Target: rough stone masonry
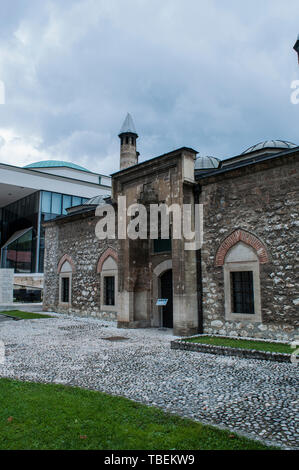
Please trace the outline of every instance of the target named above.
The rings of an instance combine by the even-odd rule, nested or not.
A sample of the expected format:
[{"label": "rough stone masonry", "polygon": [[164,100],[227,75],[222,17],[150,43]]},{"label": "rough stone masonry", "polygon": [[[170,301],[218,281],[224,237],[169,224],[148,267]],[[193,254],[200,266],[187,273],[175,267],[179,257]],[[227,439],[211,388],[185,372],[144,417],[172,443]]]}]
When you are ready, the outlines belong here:
[{"label": "rough stone masonry", "polygon": [[[205,333],[214,333],[286,340],[294,338],[298,332],[299,321],[298,308],[299,303],[298,280],[298,210],[299,206],[298,195],[298,151],[295,154],[254,165],[248,166],[215,176],[211,175],[201,179],[200,184],[202,188],[201,201],[204,205],[204,246],[202,252],[204,329]],[[238,229],[255,235],[265,246],[268,258],[260,263],[261,321],[256,323],[249,320],[237,321],[227,320],[225,312],[225,291],[223,267],[217,265],[217,253],[223,241]]]}]

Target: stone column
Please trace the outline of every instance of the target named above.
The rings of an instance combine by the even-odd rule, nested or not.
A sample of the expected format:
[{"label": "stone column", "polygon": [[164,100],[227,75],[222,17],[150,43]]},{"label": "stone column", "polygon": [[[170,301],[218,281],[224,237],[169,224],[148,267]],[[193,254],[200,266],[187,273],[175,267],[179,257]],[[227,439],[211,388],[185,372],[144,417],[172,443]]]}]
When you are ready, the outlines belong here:
[{"label": "stone column", "polygon": [[13,294],[14,274],[14,270],[12,269],[0,269],[0,305],[3,304],[12,304],[13,302]]},{"label": "stone column", "polygon": [[173,310],[173,320],[174,334],[180,336],[194,335],[198,333],[198,305],[196,267],[196,256],[195,251],[185,251],[183,244],[179,239],[176,244],[172,243],[180,248],[176,249],[174,245],[173,254]]},{"label": "stone column", "polygon": [[[187,250],[185,244],[189,241],[183,238],[182,240],[173,240],[172,247],[173,281],[173,318],[174,334],[180,336],[194,335],[198,333],[198,312],[197,259],[195,250]],[[185,185],[184,190],[184,196],[183,203],[192,205],[192,210],[194,210],[194,201],[193,186],[189,185]],[[194,230],[194,220],[192,230]]]}]

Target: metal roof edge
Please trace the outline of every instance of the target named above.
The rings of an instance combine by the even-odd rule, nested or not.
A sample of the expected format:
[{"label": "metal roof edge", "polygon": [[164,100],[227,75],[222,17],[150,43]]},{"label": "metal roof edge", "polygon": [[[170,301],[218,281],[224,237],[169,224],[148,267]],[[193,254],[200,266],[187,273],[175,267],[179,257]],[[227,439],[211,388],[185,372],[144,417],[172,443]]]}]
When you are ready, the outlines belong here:
[{"label": "metal roof edge", "polygon": [[233,164],[221,167],[221,168],[213,170],[209,172],[205,172],[203,175],[198,174],[195,179],[198,180],[221,174],[241,168],[248,166],[250,166],[266,161],[279,158],[279,157],[283,157],[289,154],[295,153],[299,151],[299,145],[298,147],[284,151],[268,155],[256,156],[249,160],[248,159],[241,161],[235,163],[237,164]]},{"label": "metal roof edge", "polygon": [[[4,163],[0,163],[0,167],[3,166],[9,167],[15,170],[15,171],[24,172],[28,172],[31,174],[38,174],[38,176],[51,177],[51,179],[60,178],[60,179],[69,180],[72,182],[78,182],[82,184],[90,185],[91,186],[107,188],[111,189],[111,186],[106,185],[102,184],[94,183],[83,180],[78,179],[65,176],[57,175],[50,173],[45,172],[43,171],[39,171],[35,169],[26,168],[8,164]],[[98,175],[101,176],[105,176],[109,178],[111,177],[107,175]]]},{"label": "metal roof edge", "polygon": [[181,152],[185,150],[195,154],[198,154],[199,152],[191,148],[187,147],[182,147],[166,153],[143,161],[135,165],[123,169],[113,173],[110,176],[112,177],[131,170],[136,169],[143,165],[147,164],[156,160],[163,157],[171,156],[179,152]]}]

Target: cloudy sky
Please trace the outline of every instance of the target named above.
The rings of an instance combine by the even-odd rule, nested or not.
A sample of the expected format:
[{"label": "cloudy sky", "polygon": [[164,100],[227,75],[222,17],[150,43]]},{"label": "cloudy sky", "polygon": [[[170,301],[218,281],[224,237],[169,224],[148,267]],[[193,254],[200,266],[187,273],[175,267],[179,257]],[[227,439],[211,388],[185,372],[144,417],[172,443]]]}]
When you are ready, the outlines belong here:
[{"label": "cloudy sky", "polygon": [[117,135],[127,112],[132,113],[139,136],[138,145],[142,160],[153,157],[182,146],[192,147],[204,155],[212,155],[223,158],[237,154],[259,141],[272,138],[289,140],[299,144],[299,105],[290,104],[291,81],[299,78],[299,69],[293,48],[299,29],[299,0],[253,0],[249,2],[234,0],[1,0],[0,23],[0,79],[6,86],[6,103],[0,105],[0,161],[15,165],[24,165],[38,160],[51,159],[69,160],[102,173],[109,173],[119,169],[119,143]]}]

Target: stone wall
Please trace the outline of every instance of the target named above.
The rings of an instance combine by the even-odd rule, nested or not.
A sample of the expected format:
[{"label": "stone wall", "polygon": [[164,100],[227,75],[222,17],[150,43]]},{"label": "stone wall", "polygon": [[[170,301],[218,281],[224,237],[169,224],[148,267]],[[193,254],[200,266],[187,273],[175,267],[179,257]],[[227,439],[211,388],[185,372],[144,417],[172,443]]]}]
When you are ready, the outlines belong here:
[{"label": "stone wall", "polygon": [[[196,286],[196,258],[195,251],[184,250],[184,239],[172,240],[171,251],[162,253],[154,253],[153,240],[131,240],[127,239],[120,240],[119,258],[120,262],[119,281],[120,309],[118,320],[118,327],[139,327],[160,326],[160,310],[155,304],[160,294],[160,275],[172,268],[173,294],[173,324],[174,334],[181,335],[190,335],[198,332],[198,308]],[[146,161],[135,167],[128,168],[113,176],[113,197],[116,203],[118,196],[125,196],[127,207],[136,202],[144,205],[149,213],[151,204],[177,204],[181,207],[183,203],[193,204],[194,166],[195,150],[183,148],[152,160]],[[161,265],[165,267],[165,271],[158,269]]]},{"label": "stone wall", "polygon": [[[50,222],[45,225],[45,263],[44,286],[44,298],[43,309],[49,311],[55,311],[61,313],[68,313],[80,316],[85,316],[96,317],[108,320],[115,320],[117,312],[110,311],[102,311],[100,306],[101,304],[101,276],[97,272],[97,265],[100,257],[109,247],[117,251],[117,241],[99,241],[95,235],[95,225],[99,219],[94,216],[94,211],[82,214],[70,216],[55,222]],[[70,257],[74,266],[74,271],[72,274],[71,304],[69,307],[59,303],[59,279],[58,266],[61,259],[65,255]]]},{"label": "stone wall", "polygon": [[[297,250],[298,228],[298,153],[266,162],[201,179],[200,183],[202,190],[200,202],[204,204],[204,244],[202,252],[204,332],[223,334],[234,336],[268,338],[285,340],[292,339],[298,332],[299,321],[298,310],[299,299],[298,286],[298,257]],[[261,307],[262,322],[240,321],[229,321],[225,320],[224,275],[222,266],[217,266],[216,253],[222,242],[237,229],[244,230],[255,236],[266,248],[269,260],[260,262]]]},{"label": "stone wall", "polygon": [[[283,340],[293,339],[298,333],[298,307],[299,303],[297,254],[298,210],[297,171],[299,152],[283,156],[277,156],[266,161],[200,178],[199,183],[201,190],[200,203],[204,204],[204,243],[201,254],[202,262],[202,278],[204,333]],[[155,304],[160,292],[159,276],[168,269],[172,269],[173,283],[173,311],[174,333],[178,335],[190,335],[198,332],[198,294],[201,290],[197,277],[196,252],[184,250],[184,240],[173,240],[171,252],[154,253],[152,240],[112,240],[99,242],[95,236],[95,226],[98,220],[92,211],[78,213],[46,224],[44,293],[44,309],[81,315],[117,320],[120,327],[156,327],[160,325],[160,313]],[[184,148],[115,174],[113,178],[113,202],[117,205],[117,196],[126,196],[128,205],[138,202],[148,206],[154,203],[194,203],[194,182],[191,177],[194,151]],[[233,314],[230,320],[225,313],[225,292],[223,262],[225,254],[221,247],[230,247],[235,238],[250,244],[257,254],[260,285],[260,315],[239,321]],[[100,257],[109,247],[118,253],[118,277],[119,301],[117,311],[101,311],[101,276],[97,272],[97,265]],[[74,267],[72,278],[72,301],[69,307],[59,303],[59,262],[66,254]]]},{"label": "stone wall", "polygon": [[235,356],[244,359],[267,360],[267,361],[282,362],[290,364],[292,362],[292,358],[291,354],[273,352],[260,350],[237,348],[239,347],[218,346],[210,344],[206,344],[187,341],[180,339],[171,342],[171,349],[196,352],[203,353],[226,356],[230,357]]}]

